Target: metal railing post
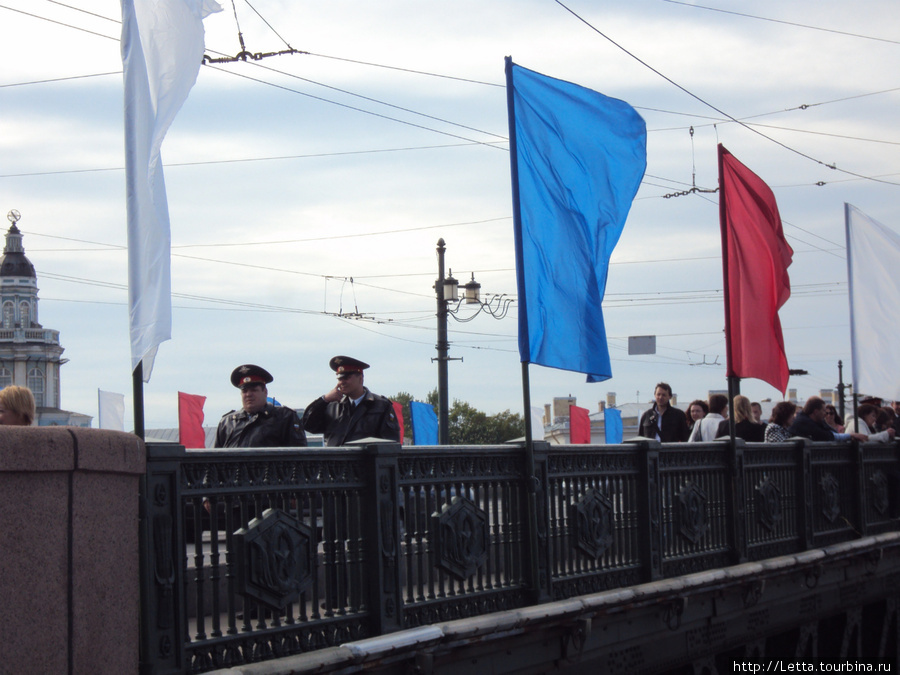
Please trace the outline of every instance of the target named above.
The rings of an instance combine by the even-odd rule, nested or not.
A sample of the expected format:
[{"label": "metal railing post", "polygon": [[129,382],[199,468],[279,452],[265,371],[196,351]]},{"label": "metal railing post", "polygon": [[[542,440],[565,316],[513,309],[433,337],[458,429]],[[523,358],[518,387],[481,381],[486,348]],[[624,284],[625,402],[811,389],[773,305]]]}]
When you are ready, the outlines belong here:
[{"label": "metal railing post", "polygon": [[731,438],[732,451],[731,455],[730,480],[732,519],[732,539],[731,544],[734,550],[734,560],[736,564],[746,562],[748,558],[747,517],[747,496],[745,490],[744,453],[745,440],[740,438]]},{"label": "metal railing post", "polygon": [[[526,492],[529,498],[524,502],[535,511],[535,532],[529,534],[537,539],[532,545],[526,548],[530,555],[536,555],[537,559],[528,567],[536,577],[531,579],[533,601],[538,604],[550,601],[552,597],[551,566],[551,549],[549,533],[548,494],[548,476],[547,457],[549,449],[549,443],[542,441],[533,442],[534,474],[534,493]],[[529,522],[526,518],[522,522]]]},{"label": "metal railing post", "polygon": [[400,496],[398,476],[399,471],[398,458],[401,445],[382,443],[365,446],[367,485],[362,516],[367,549],[366,554],[369,569],[373,572],[369,579],[369,603],[372,635],[381,635],[403,629],[401,570],[400,523],[398,503]]},{"label": "metal railing post", "polygon": [[652,581],[662,577],[663,534],[662,529],[662,506],[660,498],[661,487],[659,473],[659,454],[662,446],[658,441],[641,438],[626,443],[635,446],[643,456],[643,474],[639,482],[640,511],[639,516],[639,530],[643,535],[640,540],[640,558],[643,564],[643,576],[645,580]]},{"label": "metal railing post", "polygon": [[798,482],[797,489],[799,500],[797,512],[798,516],[798,531],[800,535],[801,550],[809,550],[812,544],[813,534],[813,501],[814,489],[811,465],[811,454],[810,441],[806,439],[796,439],[796,449],[800,470],[798,474]]},{"label": "metal railing post", "polygon": [[140,675],[166,675],[185,672],[185,620],[183,570],[182,562],[185,556],[180,494],[180,465],[185,453],[184,446],[165,444],[156,445],[147,444],[147,468],[141,484],[140,507],[140,572],[141,584]]}]

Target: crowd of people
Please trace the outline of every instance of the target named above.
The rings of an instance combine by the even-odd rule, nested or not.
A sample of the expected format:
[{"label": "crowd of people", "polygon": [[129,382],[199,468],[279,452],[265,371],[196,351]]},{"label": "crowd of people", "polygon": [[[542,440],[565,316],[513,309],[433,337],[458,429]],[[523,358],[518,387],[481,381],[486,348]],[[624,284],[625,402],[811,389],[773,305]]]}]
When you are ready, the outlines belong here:
[{"label": "crowd of people", "polygon": [[[247,364],[234,368],[230,383],[241,391],[241,408],[225,414],[218,424],[214,447],[302,447],[307,445],[305,432],[322,433],[325,446],[338,446],[369,437],[400,442],[400,427],[391,401],[370,391],[364,384],[364,372],[370,365],[352,357],[334,356],[328,364],[337,377],[336,386],[306,406],[302,419],[293,409],[277,404],[268,397],[267,385],[275,380],[269,372],[257,365]],[[732,402],[734,436],[750,442],[782,442],[794,437],[802,437],[817,441],[844,441],[850,439],[866,442],[891,442],[900,430],[900,400],[884,407],[880,398],[868,397],[857,407],[856,414],[843,421],[834,405],[817,396],[810,397],[801,408],[789,401],[781,401],[774,406],[767,424],[761,420],[762,406],[743,395],[736,395]],[[659,382],[654,389],[654,405],[639,418],[640,436],[665,442],[707,442],[732,435],[727,396],[711,393],[707,401],[693,400],[685,412],[671,405],[673,393],[669,383]],[[35,400],[29,388],[11,385],[0,390],[0,425],[32,426],[36,417]]]},{"label": "crowd of people", "polygon": [[[782,442],[794,437],[802,437],[817,441],[844,441],[850,439],[866,442],[890,442],[900,430],[900,400],[883,407],[881,399],[867,398],[857,407],[857,416],[842,420],[835,407],[818,396],[810,397],[801,408],[787,400],[776,404],[767,423],[762,421],[762,405],[742,395],[736,395],[732,400],[734,436],[750,442]],[[665,442],[708,442],[718,438],[731,437],[733,421],[729,419],[728,398],[722,394],[711,394],[707,401],[693,400],[684,412],[671,405],[672,389],[668,383],[660,382],[654,390],[655,404],[641,416],[638,429],[641,436]]]}]

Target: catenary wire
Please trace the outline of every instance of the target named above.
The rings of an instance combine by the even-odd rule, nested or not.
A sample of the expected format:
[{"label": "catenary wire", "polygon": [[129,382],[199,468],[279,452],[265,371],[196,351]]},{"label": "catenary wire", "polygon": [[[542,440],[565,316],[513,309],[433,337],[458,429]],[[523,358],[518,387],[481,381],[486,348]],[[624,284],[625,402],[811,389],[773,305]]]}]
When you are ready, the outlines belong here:
[{"label": "catenary wire", "polygon": [[560,6],[588,27],[624,53],[687,95],[748,130],[788,151],[811,161],[821,166],[846,174],[889,185],[900,186],[900,183],[878,179],[841,168],[834,164],[829,164],[810,155],[777,140],[767,135],[727,113],[702,98],[649,64],[605,34],[565,4],[560,0],[553,0]]}]

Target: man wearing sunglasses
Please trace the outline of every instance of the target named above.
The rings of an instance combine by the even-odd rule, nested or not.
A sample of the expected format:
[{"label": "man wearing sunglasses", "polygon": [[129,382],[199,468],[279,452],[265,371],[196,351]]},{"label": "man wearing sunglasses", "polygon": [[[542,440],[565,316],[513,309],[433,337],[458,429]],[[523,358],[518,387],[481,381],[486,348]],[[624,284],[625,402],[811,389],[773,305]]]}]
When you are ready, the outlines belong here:
[{"label": "man wearing sunglasses", "polygon": [[323,433],[325,446],[341,446],[353,441],[371,437],[400,442],[400,429],[391,401],[384,397],[373,393],[364,386],[364,371],[370,365],[348,356],[335,356],[328,363],[336,374],[338,382],[334,388],[307,406],[304,415],[304,429],[311,433]]}]

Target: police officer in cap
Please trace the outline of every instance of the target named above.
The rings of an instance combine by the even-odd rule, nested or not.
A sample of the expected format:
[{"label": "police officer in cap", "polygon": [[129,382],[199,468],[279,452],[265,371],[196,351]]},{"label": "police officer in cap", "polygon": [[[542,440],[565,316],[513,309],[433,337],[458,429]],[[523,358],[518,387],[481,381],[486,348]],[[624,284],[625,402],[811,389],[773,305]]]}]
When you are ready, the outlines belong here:
[{"label": "police officer in cap", "polygon": [[257,365],[248,364],[237,367],[231,374],[231,383],[241,390],[242,410],[232,411],[223,416],[219,422],[214,447],[221,448],[248,447],[302,447],[307,445],[305,434],[299,417],[293,409],[281,406],[275,406],[267,401],[268,393],[266,385],[274,380],[270,373]]},{"label": "police officer in cap", "polygon": [[337,385],[330,391],[307,406],[303,420],[304,428],[311,433],[323,433],[326,446],[340,446],[352,441],[370,437],[400,442],[400,429],[391,401],[384,397],[373,393],[364,386],[364,371],[369,365],[356,359],[345,356],[335,356],[328,363],[337,376]]}]

